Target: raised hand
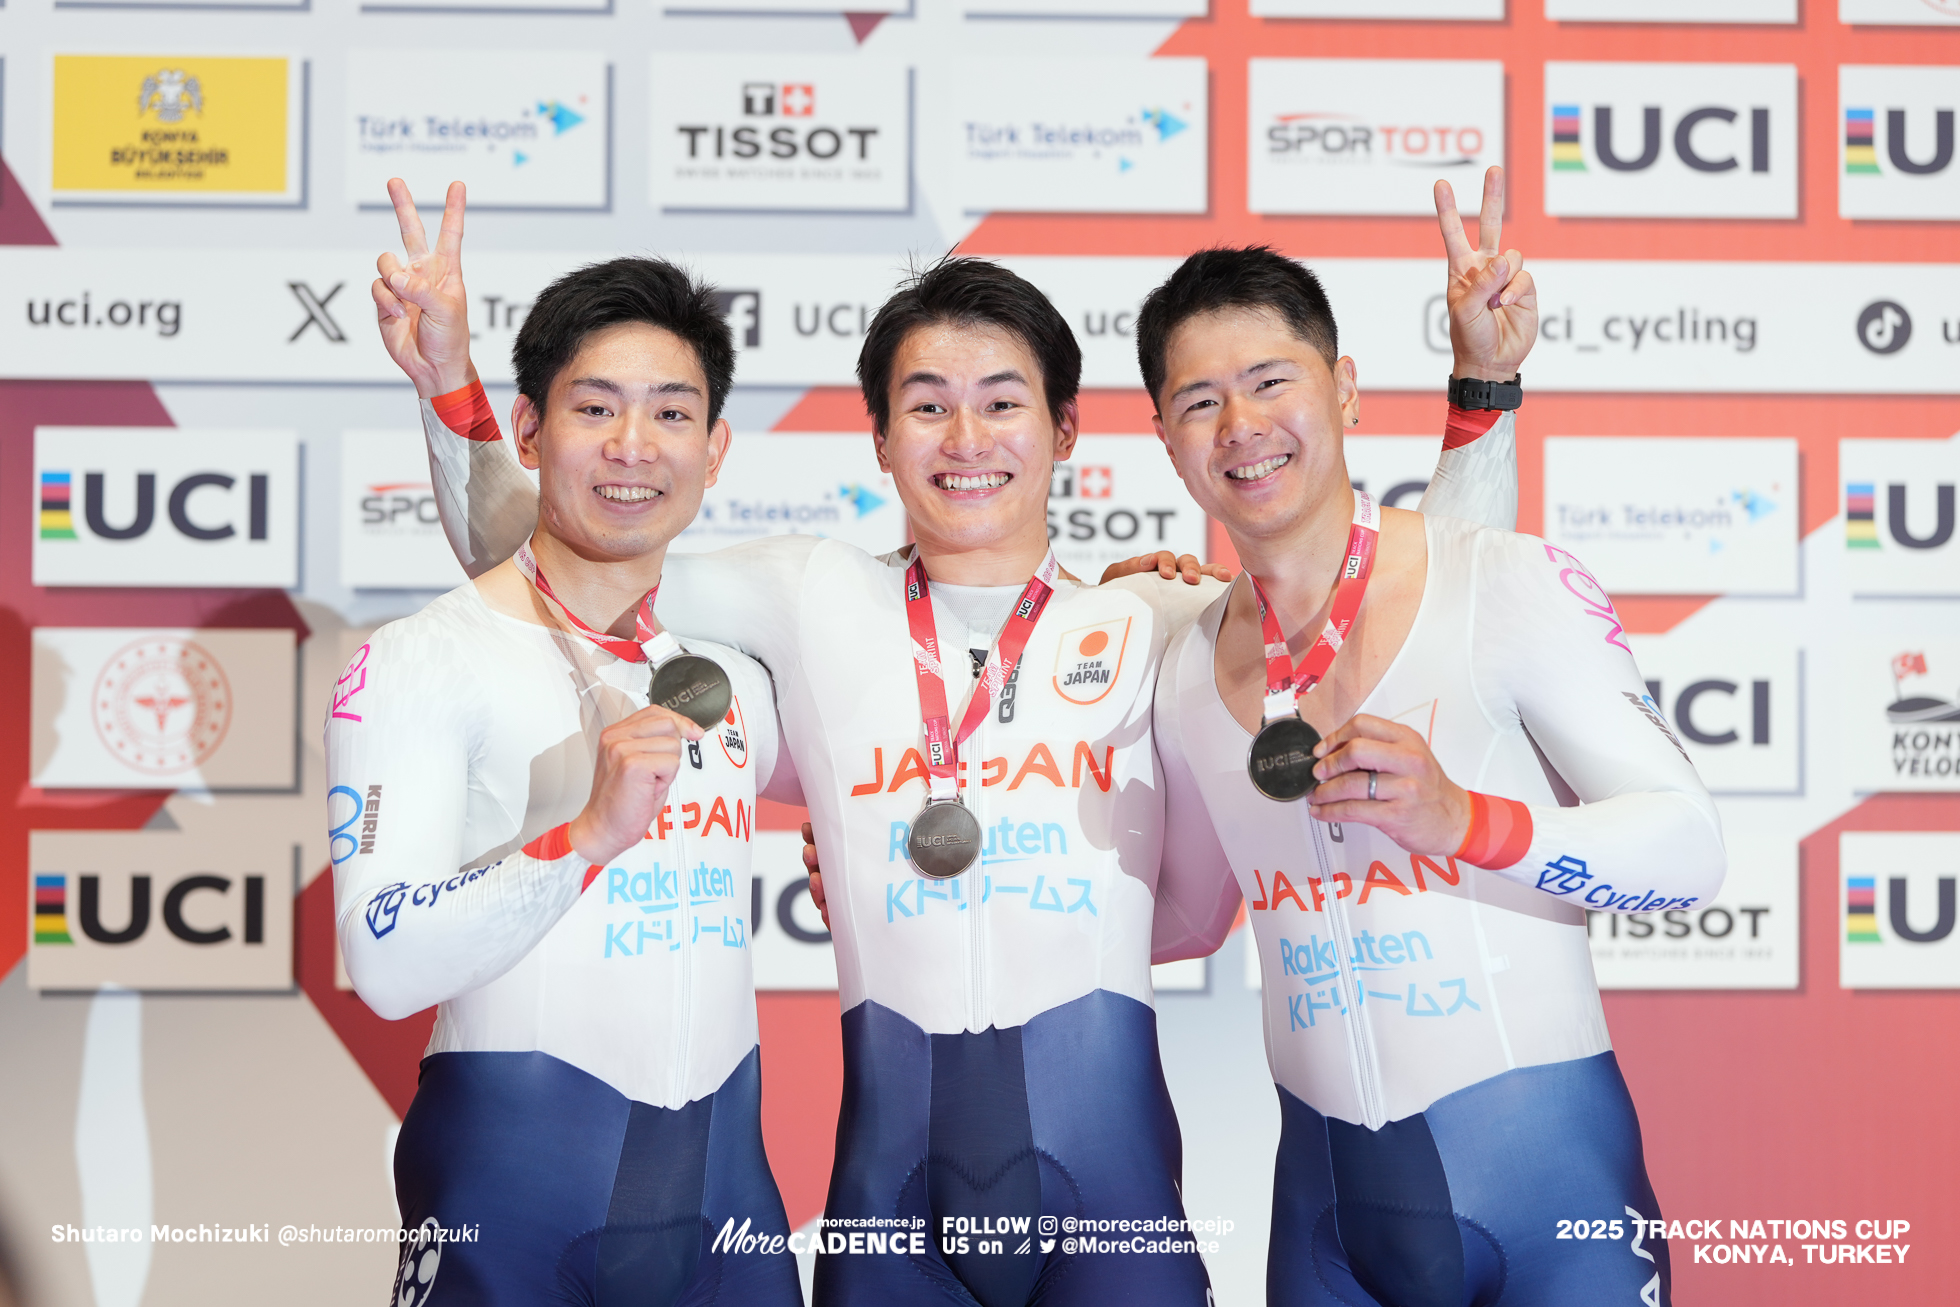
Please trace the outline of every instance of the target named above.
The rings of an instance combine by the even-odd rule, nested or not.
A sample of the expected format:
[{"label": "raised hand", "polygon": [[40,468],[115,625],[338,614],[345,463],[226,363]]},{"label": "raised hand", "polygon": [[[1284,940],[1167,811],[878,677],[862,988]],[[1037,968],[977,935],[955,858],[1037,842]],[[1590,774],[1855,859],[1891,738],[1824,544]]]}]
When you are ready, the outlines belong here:
[{"label": "raised hand", "polygon": [[405,181],[391,178],[387,188],[398,219],[406,261],[384,252],[376,263],[380,275],[371,286],[383,342],[390,355],[415,384],[420,397],[432,398],[466,386],[476,375],[469,358],[468,302],[463,283],[460,254],[464,227],[465,185],[459,181],[450,184],[435,248],[430,250],[421,221]]},{"label": "raised hand", "polygon": [[1447,300],[1456,377],[1507,380],[1517,373],[1535,341],[1538,327],[1537,299],[1531,274],[1523,270],[1523,256],[1515,249],[1499,252],[1504,201],[1503,168],[1492,166],[1485,175],[1478,246],[1470,245],[1449,182],[1439,180],[1434,187],[1434,199],[1448,260]]},{"label": "raised hand", "polygon": [[704,731],[692,721],[660,706],[648,706],[607,728],[601,733],[589,801],[566,831],[573,848],[587,861],[601,866],[645,837],[660,810],[680,766],[684,742],[702,739]]}]

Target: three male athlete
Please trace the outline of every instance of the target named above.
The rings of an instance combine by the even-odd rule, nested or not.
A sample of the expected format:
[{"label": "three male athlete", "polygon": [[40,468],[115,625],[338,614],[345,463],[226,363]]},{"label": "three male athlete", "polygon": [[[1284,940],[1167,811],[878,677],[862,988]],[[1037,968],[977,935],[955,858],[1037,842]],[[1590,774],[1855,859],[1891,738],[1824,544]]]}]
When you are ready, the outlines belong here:
[{"label": "three male athlete", "polygon": [[[838,542],[781,536],[707,556],[667,558],[660,601],[673,620],[753,653],[774,671],[784,728],[829,865],[827,892],[841,987],[847,1080],[827,1217],[872,1227],[931,1230],[931,1245],[819,1261],[818,1298],[852,1304],[945,1300],[986,1304],[1204,1302],[1205,1272],[1187,1241],[1067,1257],[1012,1225],[1040,1215],[1104,1221],[1115,1234],[1181,1218],[1179,1138],[1158,1061],[1149,983],[1149,938],[1165,814],[1151,736],[1150,698],[1166,636],[1194,610],[1193,590],[1146,576],[1092,588],[1058,574],[1048,543],[1046,511],[1052,464],[1074,445],[1080,353],[1065,323],[1036,288],[992,263],[951,259],[918,276],[879,311],[858,367],[880,457],[907,508],[917,547],[879,560]],[[467,364],[466,306],[453,257],[430,257],[385,274],[376,292],[419,307],[452,360],[455,394],[423,388],[425,423],[450,540],[473,572],[502,559],[536,513],[530,488],[502,452]],[[978,827],[979,859],[965,874],[942,879],[917,875],[912,829],[929,799],[943,807],[957,796]],[[1001,1252],[939,1242],[948,1222],[1010,1220]],[[445,422],[452,407],[484,417]],[[1444,455],[1462,464],[1474,445]]]},{"label": "three male athlete", "polygon": [[[1154,718],[1170,807],[1188,817],[1168,828],[1155,934],[1158,961],[1210,952],[1246,905],[1261,966],[1269,1060],[1283,1104],[1268,1277],[1270,1303],[1424,1307],[1667,1301],[1666,1246],[1642,1237],[1639,1219],[1658,1219],[1631,1101],[1614,1060],[1590,962],[1583,911],[1653,911],[1692,906],[1717,890],[1726,864],[1714,804],[1646,693],[1609,597],[1577,558],[1540,540],[1447,517],[1381,509],[1349,490],[1341,430],[1358,416],[1358,390],[1324,295],[1305,269],[1262,248],[1194,254],[1146,302],[1137,321],[1138,354],[1160,434],[1193,498],[1229,532],[1247,574],[1170,643]],[[1454,289],[1518,258],[1498,252],[1498,210],[1486,205],[1480,249],[1445,215],[1455,303],[1487,301]],[[1536,328],[1535,295],[1500,294],[1473,327],[1500,339],[1484,353],[1522,359]],[[1611,1240],[1558,1242],[1558,1220],[1580,1215],[1615,1223]],[[1303,785],[1319,782],[1302,800],[1276,801],[1261,790]]]},{"label": "three male athlete", "polygon": [[[326,733],[339,941],[356,990],[384,1018],[441,1006],[395,1156],[397,1196],[407,1230],[391,1303],[760,1303],[799,1307],[796,1264],[781,1241],[762,1253],[730,1251],[712,1242],[726,1220],[787,1240],[787,1219],[762,1149],[755,998],[747,933],[756,794],[797,801],[794,771],[781,750],[768,674],[734,650],[664,631],[653,606],[668,544],[692,519],[730,444],[719,413],[733,376],[733,341],[709,291],[666,262],[627,258],[572,273],[541,293],[517,338],[516,447],[542,491],[517,556],[378,632],[356,654],[337,685]],[[702,726],[650,701],[650,671],[686,654],[714,660],[731,682],[725,719]],[[382,334],[396,360],[430,392],[445,360],[418,340],[416,315],[398,302],[383,305]]]}]

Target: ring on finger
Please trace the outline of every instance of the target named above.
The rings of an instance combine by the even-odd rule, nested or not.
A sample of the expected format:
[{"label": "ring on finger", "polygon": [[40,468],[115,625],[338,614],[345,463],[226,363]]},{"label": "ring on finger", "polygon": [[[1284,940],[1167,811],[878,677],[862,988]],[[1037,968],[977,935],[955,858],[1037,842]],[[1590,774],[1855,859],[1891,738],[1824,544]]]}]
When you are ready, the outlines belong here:
[{"label": "ring on finger", "polygon": [[1371,801],[1377,800],[1378,771],[1370,770],[1367,794],[1367,799]]}]

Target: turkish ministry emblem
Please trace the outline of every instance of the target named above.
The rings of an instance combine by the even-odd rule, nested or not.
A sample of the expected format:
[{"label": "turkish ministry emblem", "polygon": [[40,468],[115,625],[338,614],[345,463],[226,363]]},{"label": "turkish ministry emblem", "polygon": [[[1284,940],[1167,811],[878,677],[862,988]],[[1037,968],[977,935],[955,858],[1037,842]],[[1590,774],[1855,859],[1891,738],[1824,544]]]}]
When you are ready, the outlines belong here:
[{"label": "turkish ministry emblem", "polygon": [[112,655],[96,678],[90,705],[95,728],[103,745],[129,767],[153,775],[170,775],[193,770],[206,761],[224,740],[232,719],[232,698],[226,674],[216,658],[195,642],[167,637],[134,641]]}]

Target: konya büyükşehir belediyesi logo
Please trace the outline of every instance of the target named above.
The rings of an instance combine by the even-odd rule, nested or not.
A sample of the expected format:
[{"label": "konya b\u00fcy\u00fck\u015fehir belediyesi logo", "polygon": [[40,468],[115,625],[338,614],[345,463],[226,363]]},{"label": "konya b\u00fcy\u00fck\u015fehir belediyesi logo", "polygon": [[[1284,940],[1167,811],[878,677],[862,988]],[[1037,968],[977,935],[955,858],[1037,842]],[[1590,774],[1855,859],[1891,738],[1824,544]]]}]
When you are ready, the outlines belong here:
[{"label": "konya b\u00fcy\u00fck\u015fehir belediyesi logo", "polygon": [[149,194],[180,197],[285,196],[297,186],[290,159],[291,64],[284,58],[153,55],[131,56],[57,54],[54,58],[52,179],[54,196]]}]

